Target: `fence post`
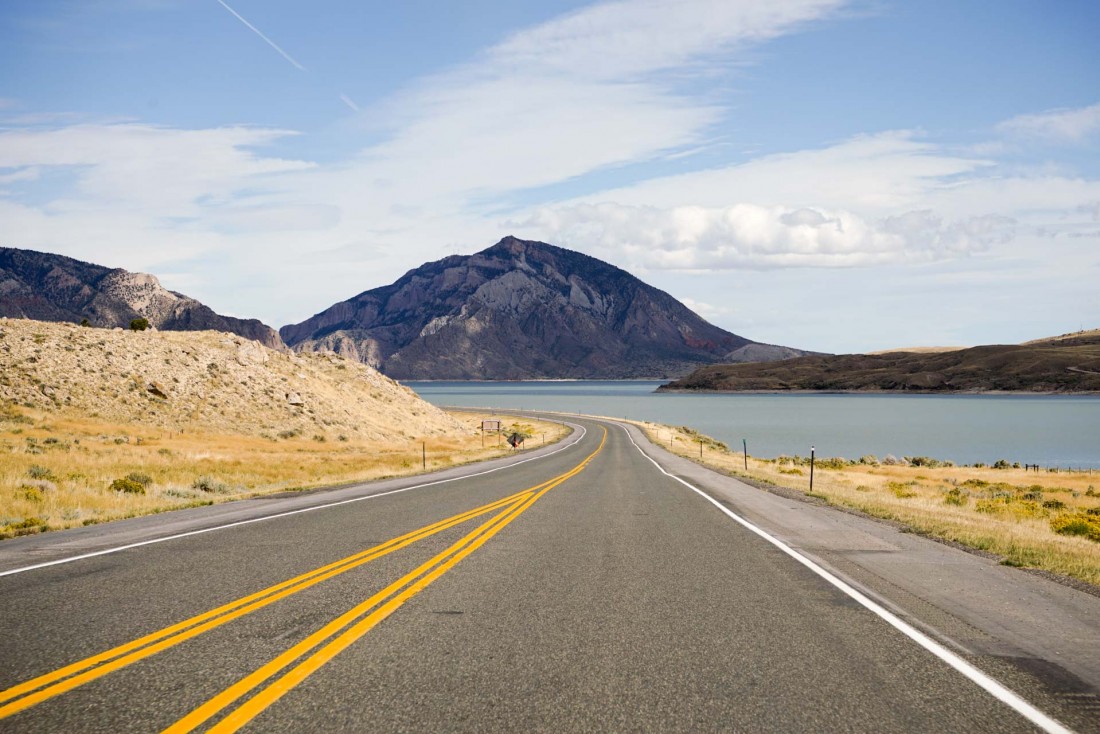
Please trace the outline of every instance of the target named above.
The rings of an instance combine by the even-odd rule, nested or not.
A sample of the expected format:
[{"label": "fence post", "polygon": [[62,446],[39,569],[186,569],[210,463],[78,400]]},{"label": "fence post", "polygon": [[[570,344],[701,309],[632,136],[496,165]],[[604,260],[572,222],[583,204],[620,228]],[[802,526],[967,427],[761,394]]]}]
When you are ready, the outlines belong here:
[{"label": "fence post", "polygon": [[815,455],[815,448],[812,444],[811,448],[810,481],[810,492],[813,492],[814,473]]}]

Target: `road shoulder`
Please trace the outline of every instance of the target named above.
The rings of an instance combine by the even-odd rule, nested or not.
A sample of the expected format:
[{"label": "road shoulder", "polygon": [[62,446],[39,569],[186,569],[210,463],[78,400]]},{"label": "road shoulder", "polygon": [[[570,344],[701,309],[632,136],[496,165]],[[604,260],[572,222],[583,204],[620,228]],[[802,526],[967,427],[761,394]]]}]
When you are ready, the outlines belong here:
[{"label": "road shoulder", "polygon": [[1041,682],[1051,697],[1084,713],[1100,711],[1100,621],[1099,597],[908,532],[896,525],[849,513],[829,506],[803,502],[764,491],[673,454],[648,441],[641,430],[629,424],[618,424],[631,435],[635,443],[667,472],[699,488],[728,509],[801,552],[938,641],[1004,677],[1029,676]]}]

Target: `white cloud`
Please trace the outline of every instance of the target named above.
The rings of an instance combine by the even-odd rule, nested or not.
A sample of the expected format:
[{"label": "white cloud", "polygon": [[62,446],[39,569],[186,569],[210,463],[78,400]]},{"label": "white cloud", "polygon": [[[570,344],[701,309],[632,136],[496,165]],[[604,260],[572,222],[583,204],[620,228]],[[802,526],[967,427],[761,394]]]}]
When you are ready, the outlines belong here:
[{"label": "white cloud", "polygon": [[28,181],[38,180],[41,168],[37,166],[26,166],[24,167],[17,167],[10,173],[6,173],[0,174],[0,185]]},{"label": "white cloud", "polygon": [[736,312],[734,308],[727,306],[719,306],[692,298],[684,296],[677,299],[695,313],[708,320],[712,320],[722,317],[727,317]]},{"label": "white cloud", "polygon": [[309,168],[312,164],[262,156],[250,149],[267,145],[288,135],[289,131],[236,127],[195,130],[181,130],[134,123],[128,124],[78,125],[54,129],[12,129],[0,131],[0,168],[51,167],[68,169],[77,179],[75,190],[50,203],[48,210],[56,213],[114,204],[132,209],[146,209],[150,215],[163,217],[193,215],[200,211],[203,200],[223,202],[246,186],[257,185],[254,179]]},{"label": "white cloud", "polygon": [[1100,103],[1076,109],[1056,109],[1040,113],[1020,115],[997,125],[997,130],[1006,135],[1042,140],[1053,143],[1080,143],[1100,132]]},{"label": "white cloud", "polygon": [[890,131],[869,135],[861,135],[826,147],[760,157],[743,164],[652,179],[625,187],[602,192],[583,199],[587,204],[605,200],[637,205],[698,205],[708,207],[723,207],[742,201],[763,205],[836,209],[848,208],[882,215],[920,208],[929,191],[949,186],[960,177],[975,174],[994,166],[994,162],[946,153],[937,145],[920,139],[911,131]]},{"label": "white cloud", "polygon": [[955,257],[987,249],[991,244],[1011,239],[1014,223],[1009,219],[995,216],[973,217],[960,221],[945,221],[928,210],[911,211],[872,222],[845,210],[796,209],[741,203],[721,208],[690,206],[663,208],[601,203],[539,209],[524,225],[546,233],[551,241],[604,253],[611,260],[626,260],[642,268],[687,270],[792,267],[848,267],[912,261],[929,261]]},{"label": "white cloud", "polygon": [[844,0],[791,0],[763,3],[746,0],[682,0],[674,4],[655,0],[619,0],[595,5],[514,35],[488,52],[489,65],[509,70],[524,68],[528,73],[559,74],[607,80],[620,80],[659,70],[683,66],[735,44],[759,43],[791,31],[806,21],[824,17],[844,4]]},{"label": "white cloud", "polygon": [[650,269],[845,267],[953,260],[1010,246],[1019,231],[1046,231],[1049,235],[1077,233],[1092,220],[1100,194],[1100,181],[1053,175],[1006,175],[996,161],[959,155],[904,130],[855,137],[828,147],[763,157],[738,165],[653,179],[574,200],[542,205],[525,217],[510,219],[520,234],[564,243],[615,260]]}]

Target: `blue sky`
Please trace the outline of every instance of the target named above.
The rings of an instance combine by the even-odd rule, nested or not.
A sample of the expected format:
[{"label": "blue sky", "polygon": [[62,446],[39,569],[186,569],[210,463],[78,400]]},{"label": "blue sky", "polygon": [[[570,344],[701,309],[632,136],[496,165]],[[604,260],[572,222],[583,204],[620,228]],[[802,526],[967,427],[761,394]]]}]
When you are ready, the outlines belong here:
[{"label": "blue sky", "polygon": [[552,242],[608,260],[675,295],[717,324],[755,340],[834,352],[917,345],[1013,342],[1100,325],[1100,4],[1093,2],[918,2],[817,0],[637,2],[312,2],[266,0],[7,0],[0,9],[0,244],[48,251],[158,275],[167,286],[199,298],[221,312],[258,317],[278,328],[381,284],[430,259],[481,250],[508,234]]}]

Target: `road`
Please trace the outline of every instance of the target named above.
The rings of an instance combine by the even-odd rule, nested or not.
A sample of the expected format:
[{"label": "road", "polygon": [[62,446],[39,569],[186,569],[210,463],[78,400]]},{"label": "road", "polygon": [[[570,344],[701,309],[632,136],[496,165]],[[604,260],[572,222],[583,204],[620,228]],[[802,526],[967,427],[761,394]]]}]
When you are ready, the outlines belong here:
[{"label": "road", "polygon": [[658,466],[669,458],[618,423],[577,419],[572,441],[516,464],[465,468],[434,479],[396,480],[332,492],[191,510],[64,533],[52,533],[0,548],[0,731],[688,731],[1058,731],[1060,721],[1077,730],[1097,729],[1090,711],[1051,693],[1051,681],[945,646],[915,629],[802,553],[730,509],[735,503],[693,489]]}]

